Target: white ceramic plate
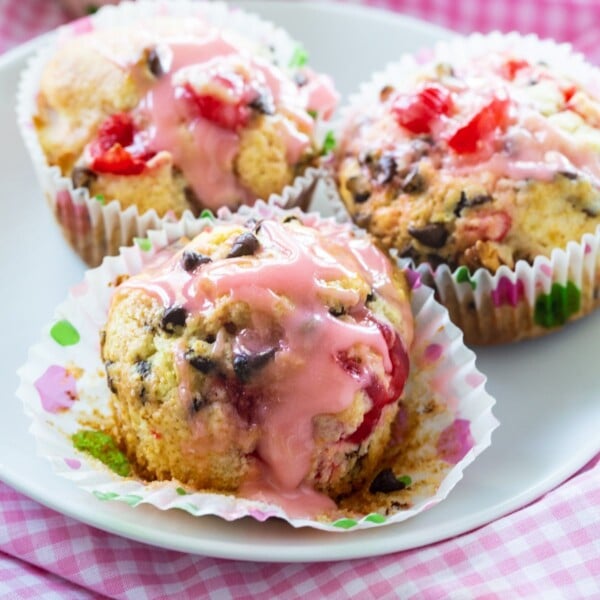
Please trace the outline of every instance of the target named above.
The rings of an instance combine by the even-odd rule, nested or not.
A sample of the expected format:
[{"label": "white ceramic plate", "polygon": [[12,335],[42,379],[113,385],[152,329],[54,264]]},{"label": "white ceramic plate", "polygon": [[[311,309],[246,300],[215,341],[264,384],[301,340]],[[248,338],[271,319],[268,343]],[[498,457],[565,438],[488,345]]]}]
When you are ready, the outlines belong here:
[{"label": "white ceramic plate", "polygon": [[[479,368],[489,376],[488,391],[498,399],[494,412],[503,425],[494,433],[492,446],[465,471],[465,476],[446,501],[416,518],[397,525],[349,533],[327,533],[314,530],[295,530],[281,522],[258,523],[250,519],[229,523],[213,517],[196,518],[179,511],[161,512],[147,505],[133,508],[121,503],[102,503],[52,472],[48,462],[36,456],[33,438],[27,432],[29,424],[14,393],[17,387],[16,369],[26,361],[27,347],[38,339],[41,326],[50,320],[55,306],[63,300],[69,287],[81,279],[84,267],[63,241],[42,198],[15,125],[14,98],[19,71],[40,42],[35,41],[0,58],[0,225],[0,382],[4,393],[0,423],[0,478],[39,502],[96,527],[158,546],[211,556],[260,561],[323,561],[371,556],[412,548],[466,532],[529,503],[574,473],[600,450],[600,379],[597,368],[597,341],[600,334],[600,312],[545,339],[480,351]],[[243,2],[245,6],[288,28],[293,36],[304,41],[315,67],[333,74],[342,93],[352,92],[359,82],[390,59],[433,42],[449,33],[421,22],[355,7],[302,3]]]}]

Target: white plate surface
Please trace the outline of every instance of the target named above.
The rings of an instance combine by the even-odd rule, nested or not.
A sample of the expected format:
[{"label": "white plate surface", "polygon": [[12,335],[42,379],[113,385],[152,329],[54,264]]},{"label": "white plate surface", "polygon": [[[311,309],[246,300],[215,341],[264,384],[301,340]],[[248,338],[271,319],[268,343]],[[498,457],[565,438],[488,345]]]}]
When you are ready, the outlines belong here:
[{"label": "white plate surface", "polygon": [[[63,241],[42,198],[15,124],[14,99],[19,70],[40,42],[33,42],[0,58],[0,222],[3,228],[0,237],[0,380],[4,394],[0,422],[0,478],[39,502],[96,527],[158,546],[209,556],[259,561],[324,561],[372,556],[415,547],[464,533],[529,503],[573,474],[600,450],[600,378],[597,364],[600,312],[545,339],[479,351],[478,367],[489,376],[488,391],[498,399],[494,412],[503,425],[494,433],[492,446],[465,471],[465,477],[442,504],[405,523],[362,531],[332,534],[313,530],[295,530],[278,521],[260,523],[247,519],[230,524],[214,517],[195,518],[180,511],[161,512],[147,505],[134,508],[118,503],[102,503],[51,472],[49,463],[36,455],[33,438],[28,434],[28,422],[14,393],[17,387],[16,369],[26,361],[28,346],[37,341],[42,325],[50,320],[55,306],[63,300],[69,287],[81,280],[84,267]],[[420,22],[366,9],[309,3],[243,2],[245,6],[288,28],[294,37],[303,40],[310,53],[312,66],[333,73],[340,90],[347,95],[386,61],[447,36],[447,32]]]}]

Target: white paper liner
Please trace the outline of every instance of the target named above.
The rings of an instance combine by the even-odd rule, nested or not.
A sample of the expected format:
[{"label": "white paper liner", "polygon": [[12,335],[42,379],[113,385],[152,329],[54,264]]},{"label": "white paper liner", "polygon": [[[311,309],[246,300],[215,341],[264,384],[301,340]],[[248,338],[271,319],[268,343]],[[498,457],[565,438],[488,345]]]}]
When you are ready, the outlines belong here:
[{"label": "white paper liner", "polygon": [[[421,264],[416,268],[423,282],[435,289],[437,298],[448,308],[452,321],[462,329],[468,344],[482,345],[504,343],[544,335],[556,330],[567,322],[584,316],[600,305],[600,226],[595,232],[584,235],[582,239],[570,242],[566,248],[553,250],[550,257],[539,256],[530,264],[520,259],[512,269],[502,265],[494,275],[482,267],[470,276],[464,266],[453,271],[445,264],[433,269],[429,264]],[[357,113],[378,101],[382,86],[405,81],[410,85],[411,77],[422,68],[423,62],[451,60],[455,64],[492,51],[517,49],[532,61],[544,61],[556,67],[588,89],[599,90],[600,70],[587,62],[582,54],[575,52],[569,44],[517,33],[493,32],[489,34],[478,34],[441,41],[433,46],[390,63],[361,85],[341,110],[336,132],[339,139],[343,126]],[[332,207],[340,219],[345,208],[341,197],[330,195]],[[414,268],[412,259],[397,259],[402,268]]]},{"label": "white paper liner", "polygon": [[[475,367],[475,355],[463,345],[461,333],[449,320],[447,311],[435,301],[431,289],[421,285],[418,278],[412,278],[412,308],[415,319],[415,343],[411,353],[411,373],[404,397],[414,394],[414,412],[427,412],[426,406],[433,398],[440,408],[435,418],[424,420],[417,434],[425,443],[416,453],[435,456],[435,460],[424,463],[431,471],[405,473],[412,477],[414,484],[401,492],[403,501],[413,505],[388,517],[374,512],[362,515],[342,511],[328,521],[289,517],[279,506],[222,494],[195,492],[175,481],[146,483],[130,478],[120,478],[98,461],[75,450],[69,436],[82,428],[80,418],[95,411],[103,415],[109,415],[109,393],[99,349],[99,330],[104,325],[115,282],[120,275],[137,273],[149,262],[157,251],[183,236],[192,237],[213,222],[206,218],[169,225],[168,229],[150,232],[148,238],[131,247],[122,249],[119,257],[107,257],[100,267],[86,272],[84,281],[72,289],[66,301],[57,308],[53,322],[44,329],[41,341],[30,350],[28,361],[19,371],[21,382],[17,394],[22,399],[26,412],[32,420],[31,431],[36,438],[39,454],[49,459],[56,473],[72,480],[101,500],[119,500],[134,506],[145,502],[162,510],[178,508],[195,515],[215,515],[231,521],[248,515],[260,521],[273,517],[284,519],[296,528],[306,526],[328,531],[354,530],[401,522],[442,501],[462,477],[464,468],[490,444],[492,432],[498,424],[491,411],[495,400],[484,390],[485,378]],[[77,400],[67,410],[49,411],[41,404],[46,395],[43,382],[50,369],[59,369],[76,388]],[[219,216],[224,220],[246,221],[249,217],[264,218],[294,214],[308,225],[318,223],[322,218],[315,214],[281,210],[260,202],[253,208],[243,207],[236,215],[223,208]],[[79,334],[59,344],[51,333],[57,322],[66,320]],[[451,457],[441,445],[440,431],[442,427],[451,434],[448,440]],[[469,439],[460,441],[461,430]]]},{"label": "white paper liner", "polygon": [[[117,255],[121,246],[131,244],[134,237],[142,237],[151,229],[160,229],[164,224],[179,221],[172,215],[160,216],[152,209],[140,215],[135,205],[123,210],[117,200],[105,205],[90,195],[88,188],[74,188],[71,179],[62,175],[58,167],[49,166],[35,131],[32,118],[36,112],[36,99],[42,72],[61,40],[89,30],[107,29],[120,25],[131,25],[146,17],[169,15],[183,17],[201,16],[216,27],[222,27],[273,48],[274,58],[279,64],[287,65],[299,45],[282,29],[254,15],[218,2],[142,0],[137,2],[123,2],[117,6],[106,6],[93,15],[61,27],[29,62],[21,77],[17,95],[17,118],[20,130],[48,204],[63,232],[65,239],[89,266],[98,266],[105,255]],[[319,167],[311,167],[278,194],[271,195],[267,200],[278,206],[291,207],[298,205],[306,209],[317,181],[324,173]],[[186,211],[180,220],[194,218],[190,211]]]}]

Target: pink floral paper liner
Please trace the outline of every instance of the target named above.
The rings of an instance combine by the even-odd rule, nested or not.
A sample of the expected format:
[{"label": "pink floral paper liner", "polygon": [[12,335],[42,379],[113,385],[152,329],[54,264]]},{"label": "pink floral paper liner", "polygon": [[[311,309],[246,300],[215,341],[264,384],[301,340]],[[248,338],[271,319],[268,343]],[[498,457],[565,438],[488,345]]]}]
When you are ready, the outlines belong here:
[{"label": "pink floral paper liner", "polygon": [[[444,264],[434,269],[426,262],[415,267],[412,259],[397,259],[399,266],[417,271],[423,282],[434,288],[437,298],[449,311],[451,319],[463,332],[467,343],[476,345],[503,343],[544,335],[558,329],[568,322],[586,315],[600,305],[600,225],[594,233],[585,234],[581,240],[574,240],[563,249],[554,249],[549,257],[537,256],[532,265],[520,259],[512,269],[502,265],[494,275],[482,267],[472,274],[465,266],[453,270]],[[340,116],[336,123],[336,136],[340,136],[343,123],[357,110],[363,109],[378,98],[380,89],[391,81],[401,81],[415,71],[421,63],[437,56],[442,62],[448,55],[460,60],[482,52],[507,48],[520,48],[533,60],[539,59],[561,65],[568,65],[570,76],[587,85],[597,86],[600,70],[586,61],[583,55],[574,51],[570,44],[557,42],[530,34],[492,32],[488,34],[477,34],[440,41],[431,48],[421,50],[413,55],[406,54],[396,61],[389,63],[360,86],[340,111]],[[339,220],[349,219],[342,200],[338,193],[332,200],[332,207]]]},{"label": "pink floral paper liner", "polygon": [[600,225],[594,233],[585,234],[580,242],[570,242],[565,249],[554,249],[549,257],[537,256],[532,265],[521,259],[512,270],[502,265],[494,275],[482,268],[471,274],[465,266],[452,271],[446,264],[433,269],[427,264],[415,266],[410,259],[398,259],[399,265],[418,274],[423,282],[434,288],[441,303],[447,307],[454,323],[462,329],[468,342],[476,344],[502,343],[544,335],[556,330],[569,322],[585,316],[599,306],[598,289],[600,278]]},{"label": "pink floral paper liner", "polygon": [[[36,174],[48,204],[67,241],[89,266],[97,266],[105,256],[118,254],[119,247],[133,243],[133,237],[143,237],[150,229],[159,229],[166,224],[194,218],[190,211],[186,211],[180,219],[168,214],[161,217],[152,209],[140,214],[136,205],[122,210],[118,199],[106,204],[96,196],[90,197],[87,187],[75,188],[70,178],[62,175],[58,166],[49,166],[36,134],[33,122],[37,92],[42,71],[57,44],[63,36],[70,36],[96,29],[104,29],[120,23],[134,23],[143,17],[158,15],[185,16],[206,16],[211,23],[237,32],[258,42],[263,42],[274,49],[275,58],[280,65],[287,65],[297,49],[302,47],[281,28],[253,14],[229,6],[223,2],[196,2],[189,0],[147,0],[140,2],[123,2],[117,6],[106,6],[93,15],[79,19],[60,28],[29,62],[21,77],[17,94],[17,119],[22,136],[33,163]],[[309,167],[279,194],[272,194],[267,200],[278,206],[289,207],[299,205],[305,208],[308,204],[317,181],[324,175],[320,167]],[[317,137],[324,135],[325,126],[319,122]]]},{"label": "pink floral paper liner", "polygon": [[[491,410],[495,401],[485,390],[485,378],[475,367],[475,355],[463,345],[461,333],[450,321],[446,310],[436,302],[431,289],[422,285],[418,276],[412,277],[412,306],[415,319],[417,341],[411,353],[411,363],[426,365],[417,376],[412,376],[406,387],[432,386],[435,379],[441,389],[436,393],[446,405],[451,421],[446,430],[450,435],[447,471],[436,492],[417,501],[413,507],[388,516],[372,513],[358,519],[353,515],[325,521],[290,517],[278,506],[228,495],[191,491],[177,481],[145,483],[131,478],[121,478],[99,462],[73,448],[70,435],[81,429],[78,418],[95,410],[107,415],[109,394],[99,351],[99,329],[104,323],[114,287],[110,285],[119,275],[139,272],[160,249],[183,236],[192,237],[214,222],[208,217],[171,224],[167,230],[149,232],[148,238],[138,239],[136,245],[122,249],[119,257],[107,257],[101,266],[86,272],[84,281],[71,290],[66,301],[57,308],[53,321],[44,329],[41,341],[30,349],[28,361],[18,372],[21,382],[17,392],[32,423],[30,430],[37,440],[38,453],[50,460],[56,473],[71,480],[103,501],[121,501],[133,506],[146,502],[162,510],[178,508],[196,516],[215,515],[229,521],[249,516],[261,521],[271,517],[284,519],[294,527],[311,527],[328,531],[354,530],[400,522],[442,501],[462,477],[464,469],[490,444],[492,432],[498,424]],[[245,207],[234,214],[226,209],[220,210],[219,219],[244,223],[249,217],[260,218],[293,214],[309,225],[323,219],[319,215],[302,213],[298,208],[287,212],[260,201],[254,208]],[[438,441],[438,452],[448,452]]]}]

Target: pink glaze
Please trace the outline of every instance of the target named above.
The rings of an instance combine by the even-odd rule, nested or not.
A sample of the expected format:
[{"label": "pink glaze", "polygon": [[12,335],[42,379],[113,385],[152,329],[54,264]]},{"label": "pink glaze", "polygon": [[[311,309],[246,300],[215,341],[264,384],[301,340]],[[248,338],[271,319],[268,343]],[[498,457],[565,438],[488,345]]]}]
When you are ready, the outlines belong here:
[{"label": "pink glaze", "polygon": [[[399,299],[391,280],[391,267],[384,255],[365,239],[354,238],[347,229],[337,225],[325,224],[320,232],[312,229],[292,230],[273,220],[261,223],[259,255],[211,261],[190,275],[180,265],[180,252],[171,262],[148,275],[132,278],[122,284],[117,294],[132,288],[141,289],[160,300],[165,306],[182,305],[191,313],[198,314],[212,310],[218,298],[228,296],[235,301],[248,303],[252,309],[252,327],[239,333],[235,341],[235,348],[253,352],[279,344],[274,357],[261,371],[257,382],[248,382],[240,393],[259,400],[250,420],[261,428],[262,434],[256,449],[257,468],[243,486],[242,493],[249,497],[264,498],[274,494],[290,513],[305,514],[314,507],[330,506],[331,501],[302,484],[309,471],[314,448],[312,420],[316,415],[337,413],[349,406],[357,392],[377,387],[378,394],[386,393],[382,385],[367,368],[351,373],[340,363],[339,356],[357,348],[370,349],[381,361],[381,366],[391,378],[397,365],[390,356],[394,344],[402,354],[412,343],[412,317],[408,303]],[[367,281],[375,292],[393,306],[401,308],[407,326],[402,340],[386,325],[378,324],[355,292],[345,291],[346,299],[357,306],[348,313],[355,318],[340,319],[330,315],[321,298],[330,292],[325,282],[335,279],[352,278],[356,272]],[[176,358],[182,402],[189,401],[190,394],[183,349],[179,347]],[[282,304],[277,295],[290,299],[293,310]],[[274,313],[281,332],[271,331]],[[220,351],[218,338],[213,347],[214,356]]]},{"label": "pink glaze", "polygon": [[319,116],[326,120],[330,118],[335,110],[339,101],[339,96],[336,91],[332,81],[329,76],[322,74],[316,74],[312,69],[306,68],[304,71],[308,78],[308,82],[302,89],[302,93],[306,99],[306,109],[316,112]]},{"label": "pink glaze", "polygon": [[595,185],[600,185],[600,156],[591,149],[574,143],[574,137],[560,130],[539,113],[527,112],[519,118],[518,123],[507,131],[505,140],[509,151],[494,153],[489,159],[474,166],[456,167],[456,172],[464,174],[474,171],[488,171],[495,174],[499,177],[506,176],[516,180],[523,179],[532,179],[542,181],[549,181],[560,171],[568,172],[581,171],[591,179]]},{"label": "pink glaze", "polygon": [[[242,51],[218,33],[212,33],[200,41],[169,44],[170,59],[162,65],[167,71],[150,89],[139,106],[141,121],[150,123],[145,142],[152,152],[167,151],[172,155],[174,164],[181,169],[203,207],[214,209],[223,206],[236,207],[243,203],[252,203],[256,197],[239,183],[235,173],[234,162],[240,146],[240,134],[238,130],[228,129],[200,116],[191,114],[180,79],[192,76],[197,72],[227,77],[222,71],[221,58],[236,55],[249,69],[256,89],[268,90],[276,107],[284,106],[287,112],[294,115],[298,112],[287,108],[288,102],[291,107],[296,106],[295,86],[270,64],[259,58],[253,58]],[[287,159],[295,165],[310,146],[310,137],[298,130],[294,122],[280,116],[279,121],[281,136],[285,143]],[[299,120],[310,132],[313,126],[302,108],[303,114]],[[186,74],[182,69],[190,68]]]},{"label": "pink glaze", "polygon": [[35,381],[34,386],[38,392],[43,409],[47,412],[56,413],[69,408],[77,398],[76,384],[75,379],[71,373],[63,367],[58,365],[52,365]]},{"label": "pink glaze", "polygon": [[[453,67],[455,76],[442,77],[435,81],[452,93],[452,109],[449,114],[440,116],[431,130],[434,143],[431,160],[446,174],[468,176],[474,173],[488,173],[498,179],[550,181],[560,172],[574,173],[587,178],[596,186],[600,188],[600,155],[581,138],[562,129],[542,112],[537,99],[527,93],[527,87],[534,81],[543,81],[556,87],[557,104],[552,109],[553,114],[577,112],[577,108],[568,98],[565,91],[569,86],[577,93],[586,93],[577,82],[552,73],[548,68],[537,64],[530,64],[512,77],[506,75],[507,60],[514,57],[507,50],[472,59],[458,57]],[[375,122],[364,118],[364,112],[359,108],[352,117],[355,126],[348,128],[343,144],[348,145],[354,154],[373,147],[394,148],[397,163],[412,162],[411,147],[406,143],[415,137],[403,127],[393,125],[392,107],[396,96],[392,95],[385,103],[378,105],[381,112]],[[492,98],[507,97],[510,101],[509,109],[503,117],[497,115],[489,118],[497,120],[484,132],[473,126],[472,136],[477,142],[477,151],[454,151],[448,142],[459,128],[472,121]],[[423,73],[423,79],[434,77],[431,62]],[[586,91],[598,102],[598,88],[592,90],[593,85]],[[401,93],[412,91],[402,89],[403,82],[399,82]],[[594,126],[593,120],[587,119],[588,125]],[[438,57],[438,61],[445,61],[446,57]],[[564,95],[564,102],[560,102],[560,94]]]}]

